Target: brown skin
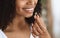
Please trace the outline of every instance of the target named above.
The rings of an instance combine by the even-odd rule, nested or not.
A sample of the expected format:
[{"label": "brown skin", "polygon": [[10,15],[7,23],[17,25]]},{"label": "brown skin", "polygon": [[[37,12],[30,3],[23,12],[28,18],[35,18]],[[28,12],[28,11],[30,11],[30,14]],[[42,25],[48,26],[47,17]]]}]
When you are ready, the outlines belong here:
[{"label": "brown skin", "polygon": [[22,17],[20,17],[20,20],[17,16],[10,25],[9,23],[9,25],[5,31],[4,31],[7,37],[10,38],[26,38],[24,37],[29,38],[30,36],[30,29],[28,25],[28,24],[23,21]]},{"label": "brown skin", "polygon": [[[30,11],[26,11],[26,9],[30,8],[28,9],[33,8],[34,10],[35,7],[37,3],[38,0],[16,0],[16,15],[12,22],[13,23],[10,23],[8,27],[7,27],[5,31],[4,29],[4,32],[8,38],[30,38],[30,34],[31,30],[30,31],[29,23],[28,25],[25,21],[25,16],[27,18],[32,16],[33,15],[33,11],[35,10],[31,11],[30,9]],[[34,37],[36,37],[34,35],[37,35],[41,37],[42,38],[50,38],[50,36],[48,32],[42,19],[41,20],[41,16],[40,19],[38,16],[34,16],[35,20],[36,18],[35,22],[32,27],[32,33]],[[37,28],[38,26],[38,30]],[[24,8],[24,9],[23,10],[23,8]],[[37,30],[39,31],[36,31]]]},{"label": "brown skin", "polygon": [[38,16],[40,15],[36,15],[34,16],[35,20],[34,24],[32,24],[32,32],[34,37],[36,38],[36,36],[39,36],[39,38],[51,38],[51,37],[48,32],[48,30],[47,30],[44,22],[42,18],[43,17]]}]

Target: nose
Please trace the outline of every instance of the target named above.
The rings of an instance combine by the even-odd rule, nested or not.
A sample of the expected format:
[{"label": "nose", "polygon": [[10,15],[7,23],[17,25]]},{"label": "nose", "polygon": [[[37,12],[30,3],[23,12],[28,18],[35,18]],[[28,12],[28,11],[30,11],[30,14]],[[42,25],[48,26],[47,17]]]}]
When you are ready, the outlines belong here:
[{"label": "nose", "polygon": [[34,0],[28,0],[27,4],[30,5],[34,5]]}]

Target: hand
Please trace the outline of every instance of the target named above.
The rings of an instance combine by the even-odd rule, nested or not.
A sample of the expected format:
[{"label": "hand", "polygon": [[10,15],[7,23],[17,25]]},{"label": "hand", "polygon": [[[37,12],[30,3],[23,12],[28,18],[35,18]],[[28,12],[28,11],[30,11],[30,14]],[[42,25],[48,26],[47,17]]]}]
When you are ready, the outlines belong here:
[{"label": "hand", "polygon": [[51,37],[48,32],[48,30],[47,30],[43,20],[41,16],[40,18],[39,15],[36,15],[34,16],[35,20],[34,24],[32,24],[32,34],[35,38],[35,36],[39,36],[39,38],[51,38]]}]

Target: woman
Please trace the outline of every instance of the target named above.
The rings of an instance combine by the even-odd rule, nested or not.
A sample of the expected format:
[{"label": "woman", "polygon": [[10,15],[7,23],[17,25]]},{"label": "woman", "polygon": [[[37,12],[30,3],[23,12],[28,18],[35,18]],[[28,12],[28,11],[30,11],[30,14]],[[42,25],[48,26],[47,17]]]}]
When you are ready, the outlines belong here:
[{"label": "woman", "polygon": [[[0,16],[0,30],[1,28],[0,33],[0,37],[3,38],[31,38],[29,37],[33,38],[34,37],[35,38],[37,38],[35,36],[39,36],[39,38],[51,38],[49,34],[43,21],[41,15],[39,17],[38,13],[39,15],[41,11],[41,3],[40,5],[41,0],[3,0],[1,5]],[[30,36],[34,36],[33,37],[32,37]],[[2,37],[3,36],[5,37]]]}]

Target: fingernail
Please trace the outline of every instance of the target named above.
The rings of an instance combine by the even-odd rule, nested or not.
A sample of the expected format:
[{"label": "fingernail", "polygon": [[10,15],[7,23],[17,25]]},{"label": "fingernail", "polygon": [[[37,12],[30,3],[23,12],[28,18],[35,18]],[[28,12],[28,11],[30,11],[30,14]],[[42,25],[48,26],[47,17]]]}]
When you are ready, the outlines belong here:
[{"label": "fingernail", "polygon": [[34,15],[35,20],[36,19],[36,15]]},{"label": "fingernail", "polygon": [[35,14],[37,17],[37,12]]},{"label": "fingernail", "polygon": [[36,16],[39,18],[39,15]]},{"label": "fingernail", "polygon": [[32,25],[33,27],[33,22]]},{"label": "fingernail", "polygon": [[37,15],[37,13],[36,11],[34,18],[36,19]]}]

